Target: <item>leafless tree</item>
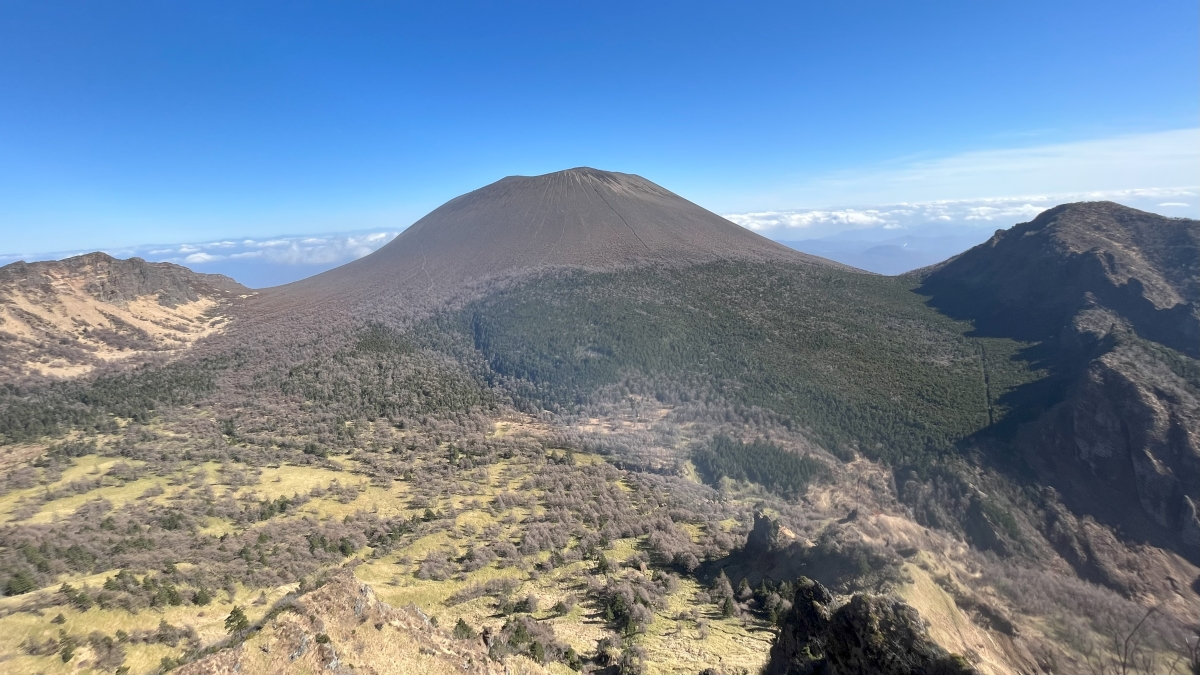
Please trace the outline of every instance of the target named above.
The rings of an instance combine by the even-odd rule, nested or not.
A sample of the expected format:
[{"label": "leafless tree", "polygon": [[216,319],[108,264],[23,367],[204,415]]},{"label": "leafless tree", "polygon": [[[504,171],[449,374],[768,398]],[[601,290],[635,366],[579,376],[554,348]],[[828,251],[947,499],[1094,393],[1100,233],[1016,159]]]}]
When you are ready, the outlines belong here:
[{"label": "leafless tree", "polygon": [[1139,621],[1126,633],[1118,631],[1111,634],[1111,645],[1109,649],[1098,653],[1094,648],[1087,656],[1088,669],[1095,675],[1152,675],[1156,670],[1157,661],[1153,652],[1145,647],[1140,632],[1146,622],[1160,609],[1156,606],[1148,609]]}]

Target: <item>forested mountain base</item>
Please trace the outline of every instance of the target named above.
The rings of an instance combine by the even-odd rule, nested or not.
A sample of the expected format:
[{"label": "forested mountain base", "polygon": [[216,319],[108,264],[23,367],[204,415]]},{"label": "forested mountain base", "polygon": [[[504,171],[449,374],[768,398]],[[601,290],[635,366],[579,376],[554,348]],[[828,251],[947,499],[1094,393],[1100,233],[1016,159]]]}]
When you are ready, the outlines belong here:
[{"label": "forested mountain base", "polygon": [[548,407],[571,409],[597,387],[617,382],[624,372],[636,372],[655,381],[657,400],[672,404],[718,398],[771,411],[790,424],[810,430],[819,443],[846,458],[857,452],[894,463],[933,462],[964,438],[1002,420],[1015,404],[1009,402],[1015,389],[1040,377],[1040,372],[1014,357],[1021,345],[1000,339],[981,343],[963,336],[970,326],[948,320],[926,308],[907,281],[820,267],[718,263],[677,270],[652,270],[552,276],[496,293],[439,322],[440,327],[468,336],[496,373],[532,384],[531,396]]}]

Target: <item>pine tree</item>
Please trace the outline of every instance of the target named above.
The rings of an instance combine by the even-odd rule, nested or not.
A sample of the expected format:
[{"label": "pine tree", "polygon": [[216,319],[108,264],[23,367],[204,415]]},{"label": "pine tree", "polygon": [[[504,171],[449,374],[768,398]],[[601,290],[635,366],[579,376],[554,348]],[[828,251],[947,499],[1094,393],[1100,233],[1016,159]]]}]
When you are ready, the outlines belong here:
[{"label": "pine tree", "polygon": [[460,639],[471,639],[476,637],[476,633],[472,627],[461,618],[459,618],[453,630],[453,637]]},{"label": "pine tree", "polygon": [[209,604],[212,600],[212,595],[207,589],[201,588],[193,594],[193,603],[197,605],[202,606]]},{"label": "pine tree", "polygon": [[236,634],[246,630],[249,626],[249,621],[243,609],[239,606],[235,606],[225,621],[224,625],[227,631],[231,634]]},{"label": "pine tree", "polygon": [[723,617],[728,618],[736,616],[738,612],[737,606],[731,597],[727,597],[722,606],[722,613]]},{"label": "pine tree", "polygon": [[723,569],[722,569],[712,585],[712,595],[719,600],[723,598],[730,598],[734,597],[733,589],[731,584]]}]

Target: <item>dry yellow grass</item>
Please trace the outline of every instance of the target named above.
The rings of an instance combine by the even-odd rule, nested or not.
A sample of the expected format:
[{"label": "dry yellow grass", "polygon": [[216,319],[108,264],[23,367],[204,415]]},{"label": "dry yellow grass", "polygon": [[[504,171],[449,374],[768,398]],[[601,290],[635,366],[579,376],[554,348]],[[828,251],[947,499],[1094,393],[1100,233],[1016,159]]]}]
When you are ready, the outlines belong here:
[{"label": "dry yellow grass", "polygon": [[[118,609],[100,609],[95,607],[82,612],[72,607],[56,607],[41,613],[15,612],[0,617],[0,654],[13,656],[0,665],[2,672],[16,675],[39,673],[77,673],[90,659],[90,648],[80,647],[71,662],[64,664],[59,657],[30,656],[24,653],[22,645],[57,640],[62,629],[83,644],[89,634],[96,631],[112,636],[119,630],[131,634],[137,631],[155,631],[162,620],[178,628],[189,627],[194,628],[203,644],[211,644],[225,636],[224,621],[235,605],[242,606],[252,621],[261,618],[271,604],[295,588],[295,584],[267,590],[238,587],[232,600],[224,593],[205,607],[184,606],[152,608],[133,613]],[[184,653],[184,644],[172,648],[165,644],[123,644],[130,675],[139,675],[155,672],[164,657],[177,659]],[[68,579],[75,586],[91,585],[98,586],[113,572]],[[30,599],[30,595],[0,600],[0,611],[9,610]],[[50,623],[59,612],[66,620],[61,624]],[[255,604],[260,595],[266,595],[266,604]],[[52,593],[56,589],[44,589],[41,593]]]},{"label": "dry yellow grass", "polygon": [[928,625],[931,638],[941,646],[949,651],[967,656],[984,675],[1002,675],[1009,672],[1009,659],[1005,657],[1006,645],[999,644],[997,634],[979,628],[958,607],[953,597],[936,583],[928,572],[920,567],[910,563],[904,565],[904,572],[913,582],[898,588],[898,593],[906,602],[917,610]]},{"label": "dry yellow grass", "polygon": [[[497,614],[492,597],[481,597],[448,607],[446,600],[463,588],[498,578],[510,578],[520,583],[513,592],[513,597],[537,596],[540,608],[534,617],[553,626],[559,639],[582,653],[592,653],[600,639],[614,635],[587,602],[580,602],[564,617],[550,611],[554,604],[570,595],[582,601],[593,562],[576,562],[532,578],[528,573],[514,567],[500,568],[495,563],[457,579],[438,581],[416,579],[412,573],[430,551],[449,546],[462,554],[473,541],[467,537],[452,539],[447,531],[423,537],[379,560],[369,560],[355,569],[356,578],[373,586],[379,598],[396,607],[414,605],[446,626],[452,626],[460,618],[477,629],[501,627],[507,618]],[[700,586],[694,581],[684,579],[676,592],[670,595],[645,634],[633,638],[646,651],[651,675],[694,673],[711,666],[742,667],[753,673],[764,665],[773,634],[757,620],[722,619],[712,605],[697,606],[693,600]],[[517,489],[528,476],[524,467],[507,461],[489,467],[490,484],[481,495],[453,499],[458,507],[472,498],[485,505],[499,491]],[[615,540],[604,554],[611,560],[622,563],[638,552],[641,542],[637,539]],[[499,518],[487,510],[475,509],[457,514],[456,529],[467,523],[479,528],[499,522]],[[697,623],[688,618],[676,619],[690,614],[696,608],[709,627],[703,640]],[[577,453],[577,465],[588,465],[605,461],[600,456]],[[509,512],[520,518],[530,514],[527,509],[515,508]],[[684,526],[695,539],[701,534],[697,525]],[[408,564],[397,564],[401,557],[413,561]],[[728,528],[738,524],[732,520],[722,524]]]},{"label": "dry yellow grass", "polygon": [[[86,502],[105,498],[116,508],[139,498],[151,487],[158,486],[166,490],[165,498],[179,489],[170,487],[167,479],[159,477],[146,477],[118,485],[108,485],[82,493],[53,500],[42,505],[38,512],[23,522],[30,524],[47,523],[72,513]],[[87,455],[75,459],[72,466],[64,470],[60,479],[46,485],[12,491],[0,497],[0,516],[11,517],[21,501],[39,499],[49,490],[54,491],[73,481],[96,479],[117,463],[124,461],[136,468],[144,463],[132,460],[122,460],[92,455]]]},{"label": "dry yellow grass", "polygon": [[[495,563],[455,579],[439,581],[417,579],[413,574],[430,551],[451,546],[460,556],[471,544],[487,544],[479,531],[488,526],[501,525],[503,536],[515,537],[519,528],[512,523],[540,514],[544,507],[515,507],[497,515],[489,505],[496,494],[509,490],[539,496],[520,489],[536,465],[516,458],[486,467],[486,479],[472,485],[473,494],[444,494],[432,506],[436,509],[454,508],[457,517],[452,528],[421,537],[376,560],[366,549],[354,575],[374,588],[380,599],[395,607],[415,606],[450,628],[460,617],[476,628],[502,626],[506,618],[496,614],[493,598],[478,598],[453,606],[446,605],[448,597],[469,585],[507,577],[518,583],[514,596],[534,595],[540,599],[536,618],[553,626],[559,639],[584,654],[594,652],[597,641],[612,634],[588,601],[579,602],[563,617],[549,609],[569,595],[584,601],[586,580],[595,563],[578,561],[532,578],[527,565],[549,558],[546,552],[526,560],[521,567],[500,567]],[[633,639],[648,652],[651,673],[692,673],[713,665],[740,666],[753,671],[763,664],[770,636],[759,623],[718,617],[713,606],[696,607],[694,600],[698,585],[684,579],[644,634]],[[339,457],[343,472],[325,467],[287,465],[259,467],[255,484],[235,488],[214,483],[221,479],[219,463],[196,465],[184,479],[201,472],[218,495],[234,492],[240,498],[272,499],[329,488],[332,483],[355,487],[356,499],[342,504],[332,493],[312,499],[288,517],[315,517],[320,520],[339,519],[360,511],[373,512],[384,518],[420,515],[408,506],[412,485],[398,480],[383,488],[350,471],[357,463]],[[131,614],[120,610],[62,610],[67,621],[61,627],[48,622],[58,610],[45,614],[12,613],[0,619],[0,654],[21,654],[21,643],[56,638],[60,627],[81,638],[95,629],[111,635],[117,631],[154,630],[160,621],[194,628],[205,645],[224,639],[223,622],[235,602],[246,607],[252,620],[267,608],[251,604],[260,592],[241,589],[233,602],[223,595],[207,607],[170,607]],[[378,664],[389,659],[401,669],[381,672],[451,672],[444,659],[420,652],[420,639],[408,635],[393,636],[382,642],[373,630],[354,639],[354,654],[345,663]],[[71,512],[84,502],[102,496],[118,506],[138,498],[155,483],[170,491],[187,488],[169,485],[170,479],[154,476],[49,502],[34,518],[40,523]],[[12,672],[73,673],[92,656],[82,647],[70,665],[54,657],[19,656],[5,662]],[[242,672],[262,672],[278,666],[277,654],[262,651],[275,638],[266,630],[238,650]],[[164,656],[178,658],[183,649],[140,644],[125,647],[132,675],[155,670]],[[76,460],[56,484],[100,475],[118,460],[89,455]],[[635,538],[613,541],[605,556],[620,563],[637,553],[643,543]],[[508,672],[572,672],[558,663],[544,668],[525,659],[509,659]],[[36,593],[52,593],[63,581],[79,586],[99,587],[109,573],[61,578],[55,586]],[[201,531],[206,534],[230,533],[241,526],[219,518],[210,518]],[[0,499],[1,513],[34,491],[19,491]],[[601,456],[575,453],[576,465],[585,467],[605,462]],[[1,613],[35,596],[0,599]],[[695,608],[708,623],[706,638],[689,616]],[[526,433],[514,423],[507,427],[498,424],[497,433]],[[267,593],[270,601],[283,596],[288,586]],[[702,533],[696,525],[684,525],[694,540]],[[307,666],[299,662],[287,672],[306,672]],[[624,491],[631,486],[617,482]]]}]

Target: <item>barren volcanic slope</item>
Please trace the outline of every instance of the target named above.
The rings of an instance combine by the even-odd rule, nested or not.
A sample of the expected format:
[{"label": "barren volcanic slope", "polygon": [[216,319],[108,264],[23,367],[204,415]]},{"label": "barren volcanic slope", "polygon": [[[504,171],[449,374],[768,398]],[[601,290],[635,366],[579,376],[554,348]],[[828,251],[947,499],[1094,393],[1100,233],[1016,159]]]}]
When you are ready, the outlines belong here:
[{"label": "barren volcanic slope", "polygon": [[398,296],[419,298],[441,294],[463,283],[552,268],[572,267],[599,270],[654,265],[677,267],[721,260],[801,262],[840,267],[837,263],[800,253],[747,230],[639,176],[584,168],[578,168],[539,176],[511,176],[451,200],[418,221],[382,249],[362,259],[317,276],[281,288],[268,296],[267,302],[278,302],[273,296],[313,303],[315,298],[329,298],[340,302],[377,298],[393,304]]}]

